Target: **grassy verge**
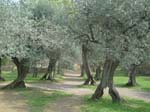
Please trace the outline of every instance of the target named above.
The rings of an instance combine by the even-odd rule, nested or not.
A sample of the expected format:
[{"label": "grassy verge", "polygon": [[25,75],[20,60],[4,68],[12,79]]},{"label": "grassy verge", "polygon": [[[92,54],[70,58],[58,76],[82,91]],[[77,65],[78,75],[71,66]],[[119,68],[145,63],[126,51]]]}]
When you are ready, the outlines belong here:
[{"label": "grassy verge", "polygon": [[131,99],[126,99],[126,101],[118,104],[119,103],[112,103],[111,98],[109,97],[104,97],[104,98],[100,100],[95,102],[90,100],[86,100],[89,98],[87,97],[84,98],[85,102],[84,106],[82,108],[82,112],[149,112],[150,110],[150,103],[147,103],[143,101]]},{"label": "grassy verge", "polygon": [[[41,81],[40,78],[41,78],[43,74],[38,74],[38,76],[36,77],[32,77],[32,74],[28,74],[25,80],[25,82],[29,83],[33,83],[44,82],[50,82],[48,81]],[[16,80],[17,74],[16,72],[3,72],[2,75],[5,79],[7,81],[13,81],[15,78]],[[56,74],[54,82],[62,82],[63,80],[63,76],[62,75]]]},{"label": "grassy verge", "polygon": [[[138,84],[134,87],[127,87],[131,89],[132,89],[144,91],[150,92],[150,77],[142,76],[137,76],[136,80],[137,78],[137,82]],[[124,76],[115,76],[114,81],[115,85],[118,87],[122,87],[127,88],[124,85],[127,83],[128,79],[128,77]],[[83,85],[78,86],[81,88],[85,88],[94,89],[92,90],[96,89],[96,86],[91,86],[87,85],[89,86]],[[100,81],[96,82],[99,83],[99,82]]]},{"label": "grassy verge", "polygon": [[[134,87],[131,88],[134,89],[139,90],[146,91],[150,92],[150,85],[149,87],[150,83],[150,77],[138,76],[137,77],[137,81],[138,85]],[[120,75],[115,76],[114,81],[115,85],[119,87],[124,87],[124,86],[127,82],[128,81],[128,77],[123,75],[124,74],[117,73],[121,75],[119,76]],[[28,74],[27,78],[26,78],[25,82],[30,83],[37,83],[42,82],[46,83],[47,82],[49,83],[49,81],[42,81],[38,80],[41,78],[42,74],[39,74],[36,78],[32,77],[32,74]],[[7,80],[5,81],[11,81],[15,79],[16,77],[16,72],[3,72],[2,76]],[[63,80],[63,76],[61,75],[56,75],[54,82],[62,82]],[[96,86],[82,86],[82,85],[78,87],[83,88],[97,89],[96,88]]]},{"label": "grassy verge", "polygon": [[80,85],[77,87],[81,88],[92,89],[92,90],[96,89],[97,86],[95,85]]},{"label": "grassy verge", "polygon": [[54,102],[55,101],[60,98],[65,97],[72,96],[69,94],[67,94],[61,91],[49,91],[36,89],[32,89],[26,88],[28,89],[16,89],[15,91],[19,93],[25,100],[27,105],[28,105],[29,109],[30,112],[44,112],[45,107],[50,103]]},{"label": "grassy verge", "polygon": [[[141,76],[137,76],[136,80],[137,78],[137,86],[131,88],[133,89],[145,91],[150,92],[150,77]],[[120,87],[124,87],[124,86],[127,82],[128,81],[128,77],[124,76],[116,76],[114,79],[115,85]]]}]

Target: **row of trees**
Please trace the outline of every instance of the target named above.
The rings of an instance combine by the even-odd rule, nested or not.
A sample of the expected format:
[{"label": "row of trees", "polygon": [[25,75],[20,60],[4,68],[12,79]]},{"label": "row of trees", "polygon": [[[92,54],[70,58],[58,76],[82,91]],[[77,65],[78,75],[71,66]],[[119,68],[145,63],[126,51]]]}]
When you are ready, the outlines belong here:
[{"label": "row of trees", "polygon": [[[101,81],[92,97],[93,100],[101,98],[103,94],[104,88],[108,87],[110,95],[115,102],[120,102],[121,98],[113,83],[114,72],[115,72],[118,66],[128,67],[130,72],[130,77],[129,81],[127,85],[132,85],[135,81],[133,77],[135,73],[134,71],[136,67],[144,63],[149,63],[150,49],[150,39],[149,35],[150,27],[150,0],[78,0],[58,0],[54,1],[46,0],[22,0],[16,3],[5,0],[0,1],[0,21],[1,19],[0,28],[0,58],[6,57],[11,58],[17,67],[18,73],[17,79],[5,88],[25,87],[24,80],[27,74],[29,67],[29,63],[39,60],[49,59],[49,65],[46,74],[41,78],[44,79],[53,80],[52,72],[56,65],[59,60],[68,60],[72,57],[78,57],[78,61],[82,57],[82,74],[85,72],[87,76],[87,79],[84,84],[90,84],[94,85],[95,83],[93,76],[91,72],[90,68],[91,62],[96,67],[97,75],[99,76],[101,65],[103,65],[103,68]],[[83,52],[80,55],[78,48]],[[99,79],[101,78],[95,76]]]},{"label": "row of trees", "polygon": [[135,67],[143,63],[149,63],[150,43],[150,39],[149,35],[150,29],[150,16],[149,18],[150,8],[149,10],[150,1],[146,0],[104,0],[77,0],[72,7],[72,11],[74,11],[69,18],[70,21],[68,23],[72,30],[74,34],[82,43],[82,45],[86,45],[87,49],[91,49],[93,45],[98,50],[97,54],[102,54],[99,57],[98,61],[105,60],[104,63],[101,82],[100,83],[92,97],[92,99],[98,99],[102,97],[104,88],[109,87],[109,93],[112,98],[114,102],[120,102],[121,98],[114,86],[113,81],[114,72],[119,65],[126,66],[131,66],[130,75],[130,79],[128,85],[133,84],[135,80],[132,78],[134,74]]},{"label": "row of trees", "polygon": [[[25,85],[24,80],[28,72],[30,63],[35,61],[47,59],[47,58],[50,60],[48,69],[46,75],[41,79],[47,79],[52,80],[52,70],[61,56],[65,55],[65,46],[68,45],[67,42],[68,41],[67,36],[66,28],[58,24],[57,21],[54,21],[54,14],[53,16],[54,10],[49,6],[51,6],[50,2],[46,1],[39,1],[38,3],[34,3],[33,1],[22,1],[16,3],[5,0],[0,2],[1,8],[1,12],[0,16],[1,20],[1,34],[0,38],[1,38],[0,44],[1,48],[0,55],[3,59],[3,57],[11,58],[13,61],[17,68],[18,74],[17,79],[10,84],[5,87],[6,88],[25,87]],[[30,3],[32,2],[33,4],[31,7]]]}]

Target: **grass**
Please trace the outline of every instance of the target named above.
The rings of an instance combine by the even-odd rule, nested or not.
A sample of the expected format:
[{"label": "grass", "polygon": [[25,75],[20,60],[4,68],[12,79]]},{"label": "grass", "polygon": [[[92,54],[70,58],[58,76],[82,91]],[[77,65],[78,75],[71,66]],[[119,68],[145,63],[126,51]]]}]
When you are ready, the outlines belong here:
[{"label": "grass", "polygon": [[39,90],[35,90],[37,91],[32,91],[24,92],[23,94],[25,98],[26,100],[27,98],[27,103],[29,106],[31,112],[43,112],[44,108],[44,107],[48,105],[48,103],[53,102],[58,99],[64,97],[68,96],[68,95],[62,92],[58,91],[53,91],[52,93],[47,91]]},{"label": "grass", "polygon": [[[137,81],[138,84],[134,87],[129,87],[127,88],[138,90],[150,92],[150,77],[146,76],[148,77],[144,76],[138,76],[136,77]],[[126,87],[124,85],[127,83],[128,79],[128,77],[123,75],[119,76],[118,75],[114,77],[114,82],[117,87]],[[96,86],[93,86],[89,85],[91,86],[87,85],[89,86],[83,85],[78,86],[81,88],[82,88],[96,89]],[[96,82],[99,83],[99,82],[100,81]]]},{"label": "grass", "polygon": [[[138,90],[146,91],[150,92],[150,77],[146,76],[138,76],[136,77],[137,83],[138,84],[134,87],[128,87],[130,88]],[[124,87],[124,86],[127,82],[128,80],[127,73],[124,72],[126,71],[118,70],[115,72],[115,76],[114,81],[115,85],[120,87]]]},{"label": "grass", "polygon": [[[50,91],[38,89],[27,88],[23,89],[24,88],[20,89],[16,89],[12,90],[16,92],[18,93],[19,93],[19,95],[25,99],[27,106],[28,104],[29,110],[31,112],[43,112],[46,105],[47,107],[48,103],[50,103],[55,101],[60,98],[70,96],[70,94],[67,94],[61,91]],[[40,81],[39,79],[41,78],[42,74],[39,74],[38,77],[35,78],[30,74],[29,73],[25,80],[25,82],[30,83],[37,83],[44,82],[44,83],[48,81]],[[7,81],[12,81],[17,78],[17,73],[15,72],[3,72],[2,75],[5,79]],[[58,82],[63,81],[63,76],[61,75],[56,75],[55,82]],[[9,90],[8,91],[9,93]]]},{"label": "grass", "polygon": [[[137,76],[136,80],[137,78],[137,85],[134,87],[132,87],[133,89],[146,91],[150,92],[150,77],[142,76]],[[114,79],[115,85],[121,87],[125,87],[123,86],[127,83],[128,79],[127,77],[123,76],[116,76]],[[129,88],[131,88],[130,86]]]},{"label": "grass", "polygon": [[95,88],[96,90],[96,86],[94,85],[80,85],[77,87],[81,88],[85,88],[94,90]]},{"label": "grass", "polygon": [[[82,107],[82,112],[149,112],[150,110],[150,103],[147,103],[143,101],[132,99],[130,99],[126,98],[126,101],[122,103],[118,104],[116,103],[112,103],[111,98],[109,97],[105,97],[100,100],[95,102],[87,99],[89,99],[89,96],[85,96],[84,99],[85,102]],[[56,102],[55,101],[60,98],[70,96],[72,95],[59,91],[50,91],[37,89],[27,88],[25,89],[18,89],[12,90],[20,94],[20,96],[24,98],[27,105],[28,105],[29,109],[30,112],[44,112],[45,107],[50,103]],[[150,91],[150,77],[146,77],[138,76],[137,78],[138,86],[134,87],[134,89],[142,90],[146,91]],[[122,75],[116,75],[114,79],[116,85],[122,87],[124,87],[121,85],[123,85],[127,82],[128,78],[126,76]],[[16,77],[16,72],[3,72],[2,76],[7,80],[5,81],[11,81],[15,79]],[[33,78],[31,74],[29,74],[26,79],[26,82],[34,83],[41,82],[39,80],[41,76],[39,74],[37,78]],[[97,87],[95,86],[78,86],[82,88],[87,88],[94,89]],[[58,81],[62,81],[63,79],[63,77],[59,75],[58,74],[56,80]]]},{"label": "grass", "polygon": [[[150,77],[142,76],[137,76],[137,81],[138,85],[134,87],[132,87],[132,89],[141,90],[150,92]],[[124,87],[124,86],[127,82],[128,81],[128,77],[122,72],[117,72],[116,76],[115,74],[114,82],[116,86],[120,87]],[[30,83],[37,83],[42,82],[46,83],[44,82],[50,82],[48,81],[44,81],[38,80],[41,78],[42,74],[39,74],[36,78],[32,77],[32,74],[28,74],[28,75],[25,80],[25,82]],[[11,81],[15,79],[16,78],[16,74],[18,73],[14,72],[3,72],[2,76],[7,80],[5,81]],[[62,82],[63,80],[63,76],[61,75],[56,75],[54,82]],[[86,86],[82,85],[78,87],[83,88],[97,89],[96,88],[95,86]]]},{"label": "grass", "polygon": [[34,89],[28,88],[26,89],[15,89],[14,91],[18,93],[25,99],[26,103],[27,104],[29,108],[29,112],[44,112],[45,107],[50,103],[52,103],[58,99],[64,97],[72,96],[69,94],[67,94],[61,91],[50,91],[44,90]]},{"label": "grass", "polygon": [[[149,92],[150,92],[150,76],[138,76],[136,77],[137,83],[138,84],[134,87],[126,87],[127,88],[138,90]],[[115,85],[119,87],[125,87],[125,85],[126,84],[128,80],[127,73],[125,71],[118,69],[117,71],[116,69],[114,80]],[[83,85],[79,86],[81,88],[89,88],[94,90],[95,89],[97,88],[95,86],[91,86],[87,85],[89,86]],[[84,75],[83,79],[86,79],[86,75]],[[94,72],[93,74],[95,74]],[[98,82],[99,84],[99,81]]]},{"label": "grass", "polygon": [[[40,79],[42,77],[43,74],[38,74],[38,76],[37,77],[32,77],[32,74],[28,74],[25,80],[25,82],[27,82],[27,83],[38,83],[38,82],[47,82],[47,81],[42,81]],[[17,76],[17,73],[16,72],[7,72],[5,71],[2,73],[2,76],[5,78],[6,81],[13,81],[14,79],[16,79]],[[60,82],[63,81],[63,76],[62,75],[56,74],[54,82]],[[48,82],[49,82],[49,81]]]},{"label": "grass", "polygon": [[84,99],[85,103],[83,107],[82,108],[82,112],[149,112],[150,110],[150,103],[146,103],[146,102],[140,100],[130,99],[126,99],[126,101],[122,103],[112,103],[111,98],[109,97],[104,97],[104,98],[100,100],[95,102],[90,100],[86,100],[88,99],[87,95]]}]

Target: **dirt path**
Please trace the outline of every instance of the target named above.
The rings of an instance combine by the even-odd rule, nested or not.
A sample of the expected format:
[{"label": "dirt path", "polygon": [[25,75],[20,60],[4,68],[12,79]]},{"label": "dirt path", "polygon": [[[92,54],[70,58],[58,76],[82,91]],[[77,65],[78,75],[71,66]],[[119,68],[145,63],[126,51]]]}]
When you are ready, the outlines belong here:
[{"label": "dirt path", "polygon": [[84,88],[79,88],[79,85],[80,87],[83,83],[84,82],[82,78],[78,76],[80,75],[78,74],[73,74],[73,73],[71,74],[67,73],[69,74],[65,73],[67,74],[64,76],[64,81],[61,83],[50,83],[52,84],[44,83],[37,83],[27,84],[28,87],[38,88],[42,89],[51,90],[61,90],[67,93],[80,96],[87,95],[93,93],[93,91],[92,90],[87,88],[88,89]]},{"label": "dirt path", "polygon": [[79,112],[81,111],[81,107],[84,103],[82,98],[80,97],[84,95],[91,94],[92,92],[92,90],[88,89],[84,89],[77,87],[79,86],[83,83],[82,78],[77,75],[79,74],[67,74],[64,76],[64,80],[66,80],[62,83],[48,84],[28,84],[29,87],[40,88],[40,89],[53,90],[59,90],[59,91],[61,90],[67,93],[72,94],[74,95],[70,97],[67,97],[59,99],[52,103],[49,103],[45,108],[44,112]]},{"label": "dirt path", "polygon": [[28,108],[25,102],[21,96],[16,92],[8,91],[0,91],[0,112],[29,112],[28,109]]},{"label": "dirt path", "polygon": [[[39,88],[39,89],[50,90],[60,90],[70,94],[73,94],[73,96],[59,99],[52,103],[49,103],[45,108],[44,112],[80,112],[80,108],[84,103],[81,97],[85,95],[92,95],[94,91],[94,90],[86,88],[79,88],[79,86],[83,84],[84,81],[83,81],[81,77],[79,77],[79,74],[70,73],[66,73],[66,74],[64,77],[64,82],[58,83],[33,83],[27,84],[28,87]],[[15,92],[10,92],[2,91],[4,92],[0,92],[0,112],[29,112],[27,108],[27,106],[19,95]],[[147,101],[145,102],[150,102],[150,92],[146,92],[138,91],[133,90],[124,88],[117,88],[121,96],[126,97],[142,100]],[[108,93],[104,94],[107,95]],[[104,90],[107,91],[107,90],[108,89]]]},{"label": "dirt path", "polygon": [[[64,77],[64,81],[63,83],[47,84],[28,84],[29,87],[40,88],[40,89],[53,90],[61,90],[67,93],[73,94],[73,97],[62,98],[58,100],[53,103],[48,104],[46,107],[44,112],[80,112],[81,107],[84,103],[81,97],[85,95],[92,95],[94,91],[94,90],[83,88],[79,88],[79,86],[83,84],[84,81],[83,81],[81,77],[79,77],[79,74],[67,73],[66,74]],[[133,98],[146,101],[146,102],[150,102],[150,93],[148,92],[135,91],[130,89],[122,88],[117,88],[121,96],[126,97]],[[105,92],[106,93],[105,95],[109,94],[106,92]],[[107,89],[104,91],[108,91]]]},{"label": "dirt path", "polygon": [[[39,83],[41,84],[28,84],[29,87],[33,87],[38,88],[49,90],[61,90],[67,93],[69,93],[77,96],[81,96],[86,95],[93,94],[94,90],[93,90],[86,88],[79,88],[79,86],[83,84],[84,81],[83,81],[81,77],[79,77],[79,74],[70,73],[66,73],[66,75],[64,77],[64,81],[63,83],[49,84]],[[147,101],[145,102],[150,102],[150,92],[136,91],[131,89],[125,88],[117,88],[117,89],[119,92],[121,96],[126,97],[142,100]],[[106,95],[108,94],[107,89],[105,91]]]}]

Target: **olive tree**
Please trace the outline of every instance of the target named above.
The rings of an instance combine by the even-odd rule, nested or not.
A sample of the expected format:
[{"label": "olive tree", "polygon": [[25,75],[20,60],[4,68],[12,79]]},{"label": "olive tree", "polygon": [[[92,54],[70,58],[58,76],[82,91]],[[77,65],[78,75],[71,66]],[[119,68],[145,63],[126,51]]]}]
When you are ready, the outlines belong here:
[{"label": "olive tree", "polygon": [[36,55],[33,53],[31,53],[35,51],[34,47],[36,44],[34,37],[36,37],[36,32],[33,28],[33,24],[34,22],[30,20],[25,16],[21,15],[19,9],[12,5],[9,5],[9,7],[12,7],[16,9],[14,9],[10,8],[10,14],[6,21],[5,20],[4,32],[5,32],[2,38],[6,38],[4,39],[2,39],[3,48],[2,51],[1,51],[4,56],[12,58],[13,61],[17,68],[18,74],[17,79],[7,86],[5,86],[9,88],[20,87],[25,87],[24,80],[28,72],[29,67],[28,69],[29,60],[31,56],[32,55]]},{"label": "olive tree", "polygon": [[[4,29],[5,24],[4,23],[7,16],[8,18],[8,12],[7,14],[8,9],[6,5],[5,6],[6,1],[0,1],[0,22],[1,20],[0,27],[0,38],[3,38],[4,34],[3,27]],[[4,81],[4,79],[1,75],[2,67],[2,54],[0,51],[0,80],[3,81]],[[3,43],[1,39],[0,42],[1,45],[0,48],[2,50],[3,47],[2,44]]]},{"label": "olive tree", "polygon": [[35,27],[38,29],[38,32],[45,32],[45,36],[46,38],[51,37],[51,41],[52,40],[50,43],[51,45],[45,49],[42,50],[44,50],[49,61],[49,62],[46,73],[44,75],[41,79],[42,80],[53,80],[55,72],[57,62],[63,57],[64,52],[67,51],[67,47],[65,50],[65,47],[67,44],[68,43],[67,34],[66,28],[60,23],[62,22],[58,20],[59,18],[57,12],[58,14],[57,5],[57,1],[41,0],[39,0],[36,5],[35,3],[34,6],[31,11],[32,11],[34,20],[39,24]]},{"label": "olive tree", "polygon": [[149,49],[149,45],[150,39],[149,40],[150,19],[149,14],[150,12],[149,7],[150,2],[147,0],[119,0],[121,1],[115,0],[88,0],[86,1],[82,0],[78,0],[74,2],[77,4],[77,9],[75,17],[77,17],[76,23],[80,23],[79,24],[76,28],[76,29],[85,28],[79,33],[81,33],[80,38],[85,39],[96,44],[99,44],[99,48],[101,49],[101,53],[105,56],[104,60],[105,60],[103,68],[102,77],[101,81],[92,97],[92,99],[98,99],[102,97],[104,88],[108,87],[109,89],[109,93],[112,98],[113,102],[120,102],[121,98],[118,92],[114,86],[113,79],[115,70],[127,55],[131,54],[134,52],[141,52],[141,50]]},{"label": "olive tree", "polygon": [[51,49],[55,49],[55,46],[61,46],[61,40],[58,44],[57,42],[62,39],[59,38],[55,39],[57,35],[61,34],[55,31],[60,31],[61,33],[61,30],[56,30],[59,29],[56,25],[46,20],[44,20],[40,22],[34,21],[36,20],[32,19],[32,14],[25,5],[17,4],[9,4],[8,6],[10,10],[9,11],[9,15],[5,22],[4,21],[3,32],[1,37],[2,43],[1,41],[2,47],[1,54],[8,57],[12,58],[13,62],[15,63],[17,67],[18,75],[16,79],[10,84],[5,87],[6,88],[25,87],[25,85],[24,80],[27,74],[29,69],[29,65],[31,61],[36,60],[40,58],[46,57],[46,50]]}]

